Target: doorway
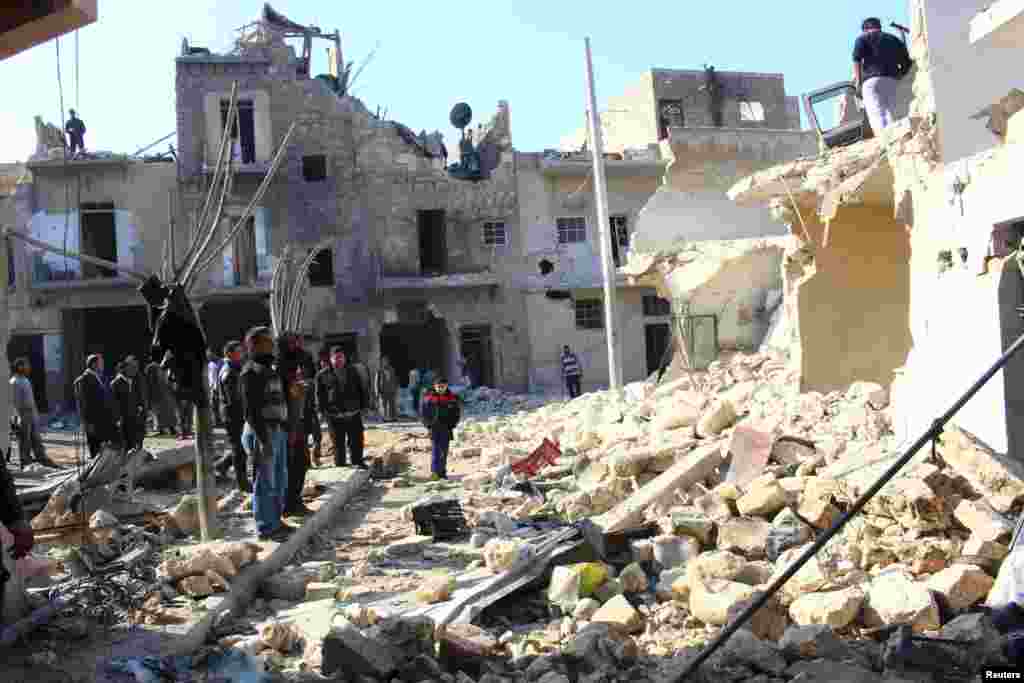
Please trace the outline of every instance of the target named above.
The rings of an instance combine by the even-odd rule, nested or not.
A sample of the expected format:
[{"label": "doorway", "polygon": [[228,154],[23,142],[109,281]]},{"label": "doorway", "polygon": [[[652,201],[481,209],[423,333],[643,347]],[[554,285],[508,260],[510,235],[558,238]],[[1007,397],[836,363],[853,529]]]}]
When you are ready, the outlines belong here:
[{"label": "doorway", "polygon": [[389,359],[398,376],[400,385],[404,387],[408,385],[410,371],[414,369],[430,369],[446,371],[449,345],[447,330],[443,319],[432,317],[421,323],[396,323],[385,325],[380,333],[380,342],[381,356]]},{"label": "doorway", "polygon": [[467,372],[476,386],[487,386],[491,387],[495,385],[493,356],[492,333],[490,325],[463,326],[460,331],[460,348],[461,354],[466,363]]},{"label": "doorway", "polygon": [[30,381],[39,412],[45,415],[49,410],[46,375],[44,344],[44,335],[38,334],[31,335],[12,335],[7,346],[7,356],[11,371],[13,375],[14,362],[21,357],[28,358],[31,365]]},{"label": "doorway", "polygon": [[[112,262],[117,262],[118,257],[117,252],[116,225],[113,203],[96,203],[81,205],[81,239],[82,253]],[[89,264],[82,263],[83,279],[112,278],[118,276],[115,271]]]},{"label": "doorway", "polygon": [[446,230],[446,214],[444,210],[422,210],[417,212],[420,260],[420,270],[422,275],[436,275],[443,274],[446,270],[447,263]]},{"label": "doorway", "polygon": [[645,325],[646,373],[650,375],[659,369],[665,353],[670,344],[670,323],[654,323]]}]

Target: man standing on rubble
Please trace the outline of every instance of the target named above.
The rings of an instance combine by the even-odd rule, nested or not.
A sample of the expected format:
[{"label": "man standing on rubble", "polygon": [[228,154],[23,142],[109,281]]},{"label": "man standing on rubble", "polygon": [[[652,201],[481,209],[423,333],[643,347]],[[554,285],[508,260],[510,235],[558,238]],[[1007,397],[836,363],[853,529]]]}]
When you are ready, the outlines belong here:
[{"label": "man standing on rubble", "polygon": [[288,415],[285,388],[274,362],[274,341],[271,330],[266,327],[255,327],[245,336],[249,357],[240,374],[241,388],[245,422],[241,441],[253,468],[253,510],[260,541],[284,541],[294,529],[282,521],[288,482],[287,464],[288,452],[288,436],[286,429]]},{"label": "man standing on rubble", "polygon": [[15,412],[16,428],[20,460],[22,468],[34,457],[35,461],[47,467],[56,468],[60,467],[48,457],[38,430],[39,415],[30,378],[31,374],[31,365],[28,358],[23,357],[17,359],[14,364],[14,372],[10,380],[12,392],[12,404]]},{"label": "man standing on rubble", "polygon": [[430,434],[432,445],[431,471],[433,480],[447,479],[447,460],[451,442],[454,437],[454,430],[462,416],[458,397],[450,391],[447,380],[437,372],[433,386],[425,395],[422,402],[422,419]]},{"label": "man standing on rubble", "polygon": [[308,383],[305,377],[305,355],[302,350],[297,333],[287,332],[279,340],[278,367],[285,389],[288,408],[288,480],[284,514],[291,516],[303,516],[311,513],[302,500],[302,492],[308,467],[307,443],[308,427],[305,411],[307,404]]},{"label": "man standing on rubble", "polygon": [[145,434],[144,415],[145,405],[140,383],[138,379],[138,363],[134,357],[130,356],[117,365],[117,375],[111,384],[116,421],[118,425],[123,447],[128,451],[142,448]]},{"label": "man standing on rubble", "polygon": [[178,436],[178,441],[193,439],[193,403],[181,389],[181,382],[176,373],[174,355],[171,351],[167,351],[161,364],[161,368],[166,372],[168,387],[176,405],[180,428]]},{"label": "man standing on rubble", "polygon": [[322,431],[320,421],[316,411],[315,394],[315,379],[319,370],[312,354],[304,348],[304,339],[302,335],[297,333],[294,338],[295,351],[300,355],[306,389],[305,394],[306,401],[303,414],[304,424],[304,433],[303,442],[312,441],[313,456],[307,459],[307,463],[312,466],[316,465],[321,457],[322,447]]},{"label": "man standing on rubble", "polygon": [[69,141],[69,156],[74,157],[78,151],[84,151],[84,136],[86,129],[84,123],[77,115],[74,109],[69,110],[70,117],[65,126],[65,132],[67,133]]},{"label": "man standing on rubble", "polygon": [[316,377],[316,400],[320,411],[328,423],[330,431],[335,447],[335,467],[346,467],[346,446],[351,455],[352,465],[360,469],[367,469],[363,456],[365,431],[361,413],[366,410],[369,402],[366,389],[360,376],[347,362],[347,358],[341,347],[333,347],[331,351],[332,367],[321,371]]},{"label": "man standing on rubble", "polygon": [[877,136],[894,121],[894,113],[900,80],[908,73],[913,63],[904,42],[892,35],[882,31],[881,20],[873,17],[862,22],[862,33],[856,40],[853,52],[853,82],[863,100],[865,109],[873,132]]},{"label": "man standing on rubble", "polygon": [[145,371],[148,393],[148,406],[153,415],[158,436],[176,435],[175,412],[167,381],[166,372],[155,357],[146,367]]},{"label": "man standing on rubble", "polygon": [[570,400],[577,398],[581,393],[581,384],[582,370],[577,356],[571,349],[569,345],[564,345],[561,357],[561,364],[563,377],[569,396]]},{"label": "man standing on rubble", "polygon": [[233,465],[236,480],[239,490],[246,493],[252,492],[247,465],[247,459],[242,444],[242,433],[245,420],[240,382],[240,375],[242,367],[242,344],[236,340],[226,343],[224,350],[224,362],[221,368],[217,383],[221,401],[220,405],[221,417],[227,432],[231,451],[220,460],[215,467],[223,477],[229,468]]},{"label": "man standing on rubble", "polygon": [[74,381],[74,394],[79,406],[80,417],[86,437],[90,458],[95,458],[99,456],[105,443],[119,439],[114,421],[114,408],[110,390],[102,377],[104,365],[103,357],[94,353],[87,358],[85,371]]}]

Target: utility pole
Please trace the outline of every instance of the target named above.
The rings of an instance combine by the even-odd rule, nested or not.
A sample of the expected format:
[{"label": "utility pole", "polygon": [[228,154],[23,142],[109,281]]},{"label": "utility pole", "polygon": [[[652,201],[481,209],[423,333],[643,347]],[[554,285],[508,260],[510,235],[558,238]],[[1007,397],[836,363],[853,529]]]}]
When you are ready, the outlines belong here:
[{"label": "utility pole", "polygon": [[621,390],[621,362],[617,330],[618,319],[616,313],[616,279],[612,256],[611,229],[608,212],[608,205],[603,148],[602,133],[597,106],[589,36],[585,41],[588,106],[588,120],[593,161],[594,187],[597,218],[601,249],[604,301],[604,320],[607,344],[609,376],[609,388],[613,391]]}]

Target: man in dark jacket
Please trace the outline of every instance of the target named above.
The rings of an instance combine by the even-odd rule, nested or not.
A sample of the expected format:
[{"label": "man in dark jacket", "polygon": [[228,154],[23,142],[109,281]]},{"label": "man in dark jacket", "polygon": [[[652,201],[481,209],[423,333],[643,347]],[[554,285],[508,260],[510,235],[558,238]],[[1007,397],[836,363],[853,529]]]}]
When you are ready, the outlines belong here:
[{"label": "man in dark jacket", "polygon": [[447,479],[447,460],[454,431],[461,418],[461,409],[458,397],[450,391],[447,380],[439,372],[435,372],[434,386],[423,396],[421,411],[423,423],[429,430],[432,444],[432,456],[431,467],[433,479]]},{"label": "man in dark jacket", "polygon": [[157,435],[176,435],[175,412],[173,401],[173,397],[170,396],[166,372],[161,366],[160,362],[154,357],[146,367],[145,372],[147,391],[147,402],[148,410],[152,412],[156,423]]},{"label": "man in dark jacket", "polygon": [[217,463],[216,467],[222,476],[226,474],[228,468],[233,465],[236,481],[240,491],[248,493],[252,492],[247,465],[247,459],[242,444],[243,425],[245,421],[240,382],[240,375],[242,367],[242,344],[237,341],[231,341],[224,346],[224,360],[218,378],[218,389],[221,399],[221,418],[225,425],[231,451]]},{"label": "man in dark jacket", "polygon": [[243,367],[240,376],[245,423],[243,428],[242,443],[253,469],[253,510],[260,541],[283,541],[295,529],[282,521],[287,488],[288,435],[286,429],[288,414],[285,388],[275,364],[273,335],[268,327],[255,327],[246,335],[246,344],[250,357]]},{"label": "man in dark jacket", "polygon": [[864,105],[872,130],[876,136],[880,136],[883,130],[894,122],[899,92],[899,80],[909,72],[912,62],[907,48],[903,41],[890,34],[883,32],[880,19],[873,17],[862,22],[862,33],[856,40],[852,56],[854,64],[853,71],[854,85],[862,95]]},{"label": "man in dark jacket", "polygon": [[362,469],[367,469],[363,456],[365,434],[362,413],[368,406],[368,393],[360,376],[347,362],[347,358],[341,347],[334,347],[331,351],[332,367],[321,371],[316,379],[316,400],[320,411],[328,423],[331,435],[335,445],[335,466],[346,467],[346,441],[353,466]]},{"label": "man in dark jacket", "polygon": [[103,368],[103,357],[97,354],[88,357],[85,372],[74,381],[74,393],[79,406],[80,417],[86,436],[90,458],[95,458],[101,453],[103,445],[111,441],[119,440],[118,431],[114,422],[114,408],[110,391],[102,378]]},{"label": "man in dark jacket", "polygon": [[301,516],[311,513],[305,506],[301,496],[308,467],[307,442],[309,431],[309,421],[306,414],[307,396],[312,390],[312,382],[307,380],[306,372],[307,360],[301,346],[298,333],[285,332],[279,340],[278,367],[284,383],[288,405],[288,421],[287,430],[289,435],[288,482],[284,514],[291,516]]},{"label": "man in dark jacket", "polygon": [[[20,502],[17,496],[15,484],[7,468],[6,462],[0,457],[0,521],[13,536],[13,545],[9,548],[0,543],[0,552],[6,557],[10,557],[16,560],[26,556],[31,550],[34,544],[34,536],[32,527],[27,522]],[[0,614],[3,614],[4,581],[0,579]],[[4,563],[0,561],[0,574],[5,574]]]},{"label": "man in dark jacket", "polygon": [[115,415],[123,447],[128,451],[142,448],[145,434],[145,402],[138,376],[138,363],[134,357],[129,356],[116,366],[118,373],[111,385]]}]

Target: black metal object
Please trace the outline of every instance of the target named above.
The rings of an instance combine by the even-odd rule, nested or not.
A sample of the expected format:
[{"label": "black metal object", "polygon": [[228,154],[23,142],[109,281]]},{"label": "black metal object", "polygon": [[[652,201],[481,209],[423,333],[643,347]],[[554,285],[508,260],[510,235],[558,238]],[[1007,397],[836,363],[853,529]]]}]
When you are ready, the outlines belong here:
[{"label": "black metal object", "polygon": [[413,518],[417,535],[432,536],[435,542],[449,540],[467,535],[469,531],[463,511],[460,504],[457,500],[451,500],[421,505],[413,508]]},{"label": "black metal object", "polygon": [[886,671],[904,672],[905,671],[930,672],[936,681],[943,683],[956,683],[973,681],[984,662],[984,656],[973,656],[978,644],[974,641],[960,641],[951,639],[914,636],[911,624],[902,624],[892,628],[891,633],[883,653],[883,663]]},{"label": "black metal object", "polygon": [[818,133],[821,140],[827,148],[843,147],[867,138],[870,132],[870,125],[866,116],[862,113],[859,119],[850,121],[827,130],[822,130],[821,124],[814,109],[815,104],[844,95],[852,95],[856,96],[857,90],[853,82],[843,81],[811,92],[802,96],[805,112],[812,125]]},{"label": "black metal object", "polygon": [[1023,333],[1002,355],[944,414],[934,421],[931,427],[915,441],[905,453],[871,486],[831,528],[820,537],[763,592],[759,593],[753,603],[720,633],[697,657],[693,659],[674,681],[680,683],[696,670],[738,630],[747,622],[812,558],[819,553],[832,538],[855,516],[860,513],[867,503],[912,459],[923,446],[939,438],[946,424],[995,374],[999,372],[1024,345]]}]

